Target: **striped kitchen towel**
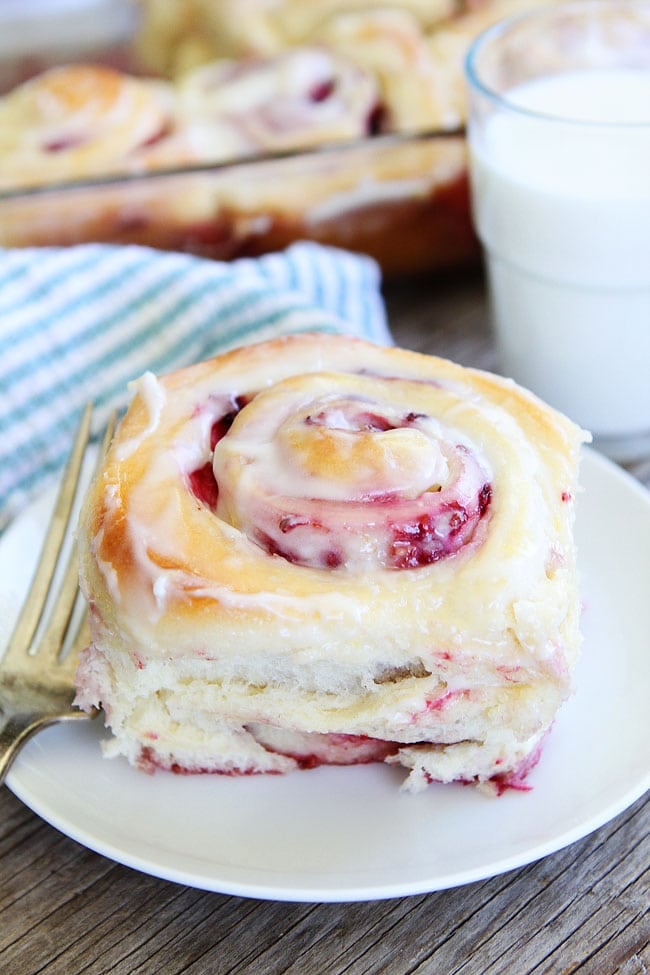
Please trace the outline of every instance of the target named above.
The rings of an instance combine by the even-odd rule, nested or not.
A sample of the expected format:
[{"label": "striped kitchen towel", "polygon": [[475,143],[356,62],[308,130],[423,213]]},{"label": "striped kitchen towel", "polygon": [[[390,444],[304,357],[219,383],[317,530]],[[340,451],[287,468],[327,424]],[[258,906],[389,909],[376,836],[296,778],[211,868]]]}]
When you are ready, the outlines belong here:
[{"label": "striped kitchen towel", "polygon": [[89,245],[67,248],[0,250],[0,531],[60,471],[84,405],[91,400],[97,405],[97,434],[112,410],[124,407],[129,395],[126,384],[147,370],[161,374],[240,345],[298,331],[344,332],[384,344],[391,342],[381,296],[379,270],[371,259],[311,243],[299,243],[281,253],[224,263],[132,246]]}]

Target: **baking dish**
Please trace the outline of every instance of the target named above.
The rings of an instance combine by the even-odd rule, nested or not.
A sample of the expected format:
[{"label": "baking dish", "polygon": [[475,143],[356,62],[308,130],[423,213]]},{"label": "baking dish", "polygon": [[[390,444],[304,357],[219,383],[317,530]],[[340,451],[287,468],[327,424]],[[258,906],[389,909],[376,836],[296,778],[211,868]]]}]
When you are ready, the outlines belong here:
[{"label": "baking dish", "polygon": [[465,140],[462,131],[380,136],[304,151],[271,154],[212,165],[192,166],[0,192],[0,246],[11,247],[78,244],[84,242],[131,243],[225,259],[277,250],[301,238],[365,253],[377,258],[387,276],[446,269],[474,261],[479,253],[469,214]]}]

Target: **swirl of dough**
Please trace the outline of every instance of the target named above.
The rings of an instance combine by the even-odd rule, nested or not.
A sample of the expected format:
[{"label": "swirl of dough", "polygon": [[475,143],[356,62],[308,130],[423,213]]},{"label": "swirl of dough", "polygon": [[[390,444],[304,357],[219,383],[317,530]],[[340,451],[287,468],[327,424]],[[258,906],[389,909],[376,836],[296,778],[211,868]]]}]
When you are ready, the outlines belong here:
[{"label": "swirl of dough", "polygon": [[292,377],[257,395],[237,417],[228,434],[215,446],[214,472],[218,489],[217,515],[266,549],[302,566],[359,569],[366,567],[411,568],[426,565],[453,554],[472,539],[479,521],[488,509],[491,491],[488,473],[471,450],[431,415],[407,409],[394,399],[395,379],[334,374],[313,374],[308,377]]}]

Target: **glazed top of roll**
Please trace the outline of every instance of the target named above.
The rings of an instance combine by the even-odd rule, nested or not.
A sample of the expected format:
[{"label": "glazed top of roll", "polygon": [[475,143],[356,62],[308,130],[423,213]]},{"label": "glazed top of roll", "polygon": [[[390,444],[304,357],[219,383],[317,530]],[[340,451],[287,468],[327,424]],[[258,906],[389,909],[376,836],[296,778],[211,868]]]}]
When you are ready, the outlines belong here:
[{"label": "glazed top of roll", "polygon": [[264,624],[280,625],[290,649],[292,621],[310,625],[315,641],[328,639],[349,657],[364,652],[363,628],[382,631],[397,649],[418,633],[433,646],[437,627],[446,637],[462,624],[463,636],[479,653],[487,633],[513,632],[517,652],[529,645],[553,654],[553,637],[567,612],[566,590],[576,573],[571,526],[578,452],[585,435],[574,424],[510,381],[433,357],[338,336],[309,334],[245,347],[161,378],[146,373],[135,385],[135,395],[85,504],[80,533],[83,586],[105,615],[153,634],[163,653],[181,653],[192,643],[182,634],[190,621],[220,621],[232,636],[244,628],[254,642],[263,640]]}]

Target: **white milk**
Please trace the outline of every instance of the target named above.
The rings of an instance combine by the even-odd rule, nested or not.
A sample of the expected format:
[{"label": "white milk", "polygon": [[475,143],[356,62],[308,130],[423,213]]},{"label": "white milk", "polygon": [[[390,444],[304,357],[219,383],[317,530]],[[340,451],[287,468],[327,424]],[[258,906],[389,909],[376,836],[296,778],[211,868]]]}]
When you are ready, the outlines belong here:
[{"label": "white milk", "polygon": [[[483,121],[483,128],[472,137],[472,175],[475,221],[486,252],[495,324],[504,370],[596,434],[607,437],[650,433],[650,70],[601,69],[552,76],[527,83],[507,93],[507,101],[531,110],[530,114],[500,109]],[[572,119],[608,124],[583,124]]]}]

